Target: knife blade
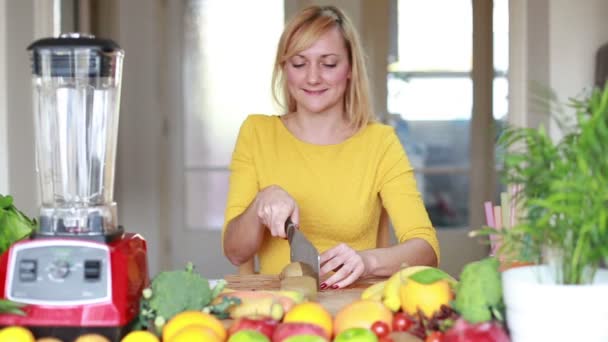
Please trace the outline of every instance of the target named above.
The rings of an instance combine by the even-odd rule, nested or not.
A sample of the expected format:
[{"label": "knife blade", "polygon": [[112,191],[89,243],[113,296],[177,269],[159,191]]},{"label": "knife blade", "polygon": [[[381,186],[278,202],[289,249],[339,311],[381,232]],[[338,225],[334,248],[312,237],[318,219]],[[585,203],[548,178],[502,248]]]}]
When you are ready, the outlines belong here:
[{"label": "knife blade", "polygon": [[319,284],[319,274],[320,270],[319,263],[320,259],[318,251],[304,235],[293,223],[289,217],[285,223],[286,234],[290,245],[290,258],[291,262],[300,262],[309,266],[312,269],[318,288]]}]

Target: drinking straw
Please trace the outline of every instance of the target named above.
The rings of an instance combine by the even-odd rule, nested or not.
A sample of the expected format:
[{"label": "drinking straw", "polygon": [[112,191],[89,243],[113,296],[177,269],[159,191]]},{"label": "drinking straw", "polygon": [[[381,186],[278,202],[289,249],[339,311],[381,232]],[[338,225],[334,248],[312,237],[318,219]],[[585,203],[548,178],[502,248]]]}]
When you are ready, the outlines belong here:
[{"label": "drinking straw", "polygon": [[502,229],[502,210],[500,205],[496,205],[498,206],[494,206],[494,217],[495,229],[500,230]]},{"label": "drinking straw", "polygon": [[485,202],[484,203],[485,214],[486,220],[486,225],[493,228],[495,227],[495,221],[493,211],[493,205],[491,201],[487,201]]}]

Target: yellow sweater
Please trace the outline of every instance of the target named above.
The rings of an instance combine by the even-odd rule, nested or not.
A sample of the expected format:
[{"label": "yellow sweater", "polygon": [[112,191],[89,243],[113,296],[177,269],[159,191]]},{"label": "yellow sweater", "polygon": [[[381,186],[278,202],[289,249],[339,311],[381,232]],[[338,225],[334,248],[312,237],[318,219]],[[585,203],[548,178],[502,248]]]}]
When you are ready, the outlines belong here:
[{"label": "yellow sweater", "polygon": [[[399,243],[414,238],[421,238],[430,243],[439,258],[439,247],[437,238],[416,185],[413,170],[401,145],[392,127],[374,122],[339,144],[327,145],[316,145],[304,142],[295,137],[284,125],[278,116],[251,115],[242,124],[230,165],[230,184],[225,215],[224,231],[228,222],[243,212],[253,201],[259,190],[274,184],[281,186],[296,200],[300,211],[300,229],[315,246],[320,253],[342,242],[357,250],[375,249],[382,205],[387,209]],[[279,238],[272,238],[266,229],[266,235],[259,251],[260,274],[278,274],[289,261],[289,246],[287,241]]]}]

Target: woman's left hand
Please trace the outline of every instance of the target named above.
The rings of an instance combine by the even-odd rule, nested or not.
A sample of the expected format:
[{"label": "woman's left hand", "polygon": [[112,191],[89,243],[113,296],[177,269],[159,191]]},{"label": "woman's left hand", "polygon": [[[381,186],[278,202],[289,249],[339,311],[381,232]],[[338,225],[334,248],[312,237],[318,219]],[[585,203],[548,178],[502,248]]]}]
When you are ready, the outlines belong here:
[{"label": "woman's left hand", "polygon": [[322,265],[320,269],[320,276],[335,270],[335,273],[324,281],[319,288],[326,289],[330,288],[335,289],[346,287],[354,282],[367,272],[363,256],[352,248],[342,243],[326,251],[320,255],[320,264]]}]

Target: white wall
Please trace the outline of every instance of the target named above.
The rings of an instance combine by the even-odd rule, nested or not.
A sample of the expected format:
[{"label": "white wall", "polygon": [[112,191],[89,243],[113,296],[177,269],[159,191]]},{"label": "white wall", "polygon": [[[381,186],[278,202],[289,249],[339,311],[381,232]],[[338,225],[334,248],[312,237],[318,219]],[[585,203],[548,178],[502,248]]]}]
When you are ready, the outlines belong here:
[{"label": "white wall", "polygon": [[4,53],[0,61],[5,72],[1,73],[5,86],[4,91],[0,91],[0,97],[4,98],[0,105],[6,110],[3,114],[0,110],[0,119],[3,123],[6,133],[2,139],[6,141],[8,149],[0,159],[0,167],[8,176],[4,178],[5,189],[13,195],[17,206],[29,216],[34,216],[38,215],[37,192],[37,181],[35,172],[34,145],[34,132],[30,81],[31,75],[29,57],[25,49],[34,39],[34,10],[33,1],[2,1],[4,18],[1,22],[5,29],[3,43]]},{"label": "white wall", "polygon": [[561,100],[579,94],[583,88],[589,89],[593,86],[594,80],[595,55],[599,47],[608,42],[608,1],[602,0],[587,0],[580,2],[575,2],[567,0],[550,0],[550,47],[549,56],[551,63],[549,63],[551,84]]},{"label": "white wall", "polygon": [[6,74],[6,56],[7,52],[6,45],[6,10],[7,6],[5,0],[0,3],[0,194],[7,194],[10,190],[8,186],[8,160],[7,117],[7,106],[6,89],[7,77],[2,76]]},{"label": "white wall", "polygon": [[[549,63],[550,84],[561,102],[567,103],[568,98],[580,95],[584,89],[589,90],[594,86],[595,55],[599,47],[608,42],[608,1],[602,0],[587,0],[580,2],[565,0],[551,0],[549,11],[550,38]],[[551,129],[552,136],[557,137],[561,136],[556,126],[552,124]]]},{"label": "white wall", "polygon": [[511,34],[510,45],[510,89],[510,119],[513,123],[531,126],[536,126],[541,122],[549,125],[551,134],[555,139],[561,136],[554,124],[550,124],[543,115],[530,104],[530,97],[533,93],[530,83],[538,83],[553,90],[561,103],[567,103],[569,97],[577,96],[585,89],[593,87],[596,51],[601,45],[608,42],[608,23],[605,19],[608,14],[608,1],[600,0],[571,1],[567,0],[511,0],[510,15]]},{"label": "white wall", "polygon": [[150,275],[154,275],[158,271],[160,262],[159,239],[161,217],[160,192],[161,185],[160,170],[163,166],[160,162],[159,148],[163,141],[161,129],[162,125],[162,115],[159,94],[161,66],[159,60],[164,47],[159,39],[159,1],[140,0],[116,1],[118,18],[118,36],[114,38],[125,51],[121,100],[121,108],[119,128],[115,192],[115,201],[117,202],[119,222],[130,232],[141,233],[147,241]]}]

